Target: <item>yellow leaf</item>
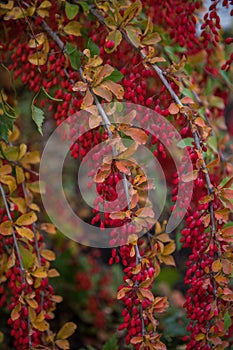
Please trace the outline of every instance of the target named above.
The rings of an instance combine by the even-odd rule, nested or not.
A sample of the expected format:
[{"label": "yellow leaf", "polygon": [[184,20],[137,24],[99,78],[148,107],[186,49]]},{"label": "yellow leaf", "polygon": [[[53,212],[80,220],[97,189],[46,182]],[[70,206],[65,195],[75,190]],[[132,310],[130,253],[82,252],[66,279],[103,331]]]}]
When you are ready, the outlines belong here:
[{"label": "yellow leaf", "polygon": [[88,84],[84,82],[80,81],[79,81],[75,83],[72,89],[74,91],[78,91],[85,92],[87,90],[88,86]]},{"label": "yellow leaf", "polygon": [[26,238],[30,241],[33,241],[34,237],[34,235],[33,231],[28,228],[24,227],[25,228],[21,227],[21,228],[16,226],[16,230],[20,236]]},{"label": "yellow leaf", "polygon": [[40,229],[50,234],[56,234],[56,228],[53,224],[49,223],[43,223],[40,225]]},{"label": "yellow leaf", "polygon": [[215,272],[219,272],[222,268],[222,264],[220,260],[221,259],[219,259],[215,260],[212,264],[212,271]]},{"label": "yellow leaf", "polygon": [[43,187],[41,182],[37,181],[33,182],[27,183],[27,188],[31,191],[35,193],[42,193],[40,194],[44,193],[43,194],[45,193],[45,189]]},{"label": "yellow leaf", "polygon": [[28,46],[31,48],[36,48],[41,45],[44,44],[46,37],[45,33],[38,33],[40,34],[36,34],[34,38],[31,38],[28,43]]},{"label": "yellow leaf", "polygon": [[38,267],[35,271],[31,273],[34,277],[41,278],[46,278],[47,276],[47,274],[43,267]]},{"label": "yellow leaf", "polygon": [[50,297],[50,301],[51,300],[56,303],[58,303],[62,302],[63,298],[61,296],[57,295],[53,295]]},{"label": "yellow leaf", "polygon": [[13,267],[14,266],[15,266],[16,259],[15,252],[14,250],[13,250],[11,255],[9,256],[7,264],[7,269],[9,269]]},{"label": "yellow leaf", "polygon": [[35,6],[29,6],[26,11],[26,15],[32,17],[34,15],[36,8]]},{"label": "yellow leaf", "polygon": [[7,236],[12,234],[12,222],[9,220],[5,221],[0,224],[0,234],[4,235],[2,236]]},{"label": "yellow leaf", "polygon": [[24,13],[21,8],[16,6],[17,7],[14,7],[9,11],[7,13],[4,17],[4,20],[15,20],[17,19],[24,18]]},{"label": "yellow leaf", "polygon": [[36,300],[34,299],[32,299],[26,298],[26,300],[28,304],[28,306],[29,304],[31,308],[36,309],[38,308],[38,304]]},{"label": "yellow leaf", "polygon": [[55,343],[59,348],[65,350],[70,349],[70,346],[68,341],[67,340],[59,339],[60,340],[56,340]]},{"label": "yellow leaf", "polygon": [[20,313],[21,308],[21,304],[20,303],[16,305],[11,312],[11,318],[14,322],[16,320],[20,317],[19,311]]},{"label": "yellow leaf", "polygon": [[102,85],[101,86],[97,86],[93,88],[94,93],[99,96],[103,98],[108,102],[111,102],[112,98],[112,93],[108,90],[110,89],[108,89]]},{"label": "yellow leaf", "polygon": [[0,9],[6,10],[10,10],[12,9],[14,5],[14,1],[12,0],[8,0],[8,2],[4,3],[5,2],[0,3]]},{"label": "yellow leaf", "polygon": [[16,173],[16,178],[17,184],[20,184],[24,182],[25,180],[25,176],[24,171],[21,167],[17,166],[15,167]]},{"label": "yellow leaf", "polygon": [[42,249],[44,250],[40,250],[42,251],[40,252],[42,257],[43,257],[47,260],[50,261],[54,261],[56,257],[54,252],[50,250],[46,249]]},{"label": "yellow leaf", "polygon": [[129,287],[126,287],[122,288],[122,289],[118,291],[117,295],[117,299],[119,300],[123,298],[127,292],[128,292],[132,289]]},{"label": "yellow leaf", "polygon": [[22,215],[16,220],[15,224],[19,226],[25,226],[30,225],[36,221],[37,221],[37,217],[35,213],[32,211],[30,212]]},{"label": "yellow leaf", "polygon": [[163,57],[154,57],[147,60],[152,64],[154,64],[160,62],[166,62],[166,59]]},{"label": "yellow leaf", "polygon": [[81,31],[80,33],[81,26],[79,22],[75,21],[72,21],[68,23],[64,28],[64,32],[67,34],[77,36],[81,36]]},{"label": "yellow leaf", "polygon": [[45,320],[41,322],[39,322],[35,320],[35,321],[32,322],[34,328],[38,329],[39,331],[43,332],[49,329],[49,323],[46,321]]},{"label": "yellow leaf", "polygon": [[48,277],[51,278],[58,277],[61,275],[59,273],[56,269],[52,268],[54,269],[50,269],[48,272]]},{"label": "yellow leaf", "polygon": [[122,21],[122,25],[125,26],[134,18],[138,15],[139,15],[142,9],[142,6],[141,1],[137,0],[132,4],[130,6],[124,13]]},{"label": "yellow leaf", "polygon": [[[91,113],[89,120],[89,126],[92,130],[93,129],[99,126],[100,124],[101,126],[102,120],[102,119],[100,115],[92,115]],[[86,111],[89,109],[85,109]]]},{"label": "yellow leaf", "polygon": [[111,74],[114,70],[114,68],[108,64],[106,64],[102,67],[101,67],[99,71],[98,70],[98,74],[97,71],[94,78],[94,86],[95,86],[99,85],[102,81],[104,79],[110,75],[111,75]]},{"label": "yellow leaf", "polygon": [[105,40],[106,42],[111,41],[115,42],[114,43],[114,44],[113,48],[110,49],[105,46],[105,50],[107,53],[111,53],[118,47],[122,40],[122,35],[120,31],[118,30],[115,30],[111,31],[108,35]]},{"label": "yellow leaf", "polygon": [[168,255],[169,256],[163,255],[160,257],[160,260],[166,265],[172,266],[176,266],[175,261],[173,257],[174,256]]},{"label": "yellow leaf", "polygon": [[22,158],[20,162],[25,166],[27,167],[28,164],[36,164],[40,162],[40,153],[37,151],[34,151],[26,153],[24,157]]},{"label": "yellow leaf", "polygon": [[50,1],[46,0],[42,2],[39,7],[41,9],[45,9],[46,7],[46,9],[51,7],[52,5]]},{"label": "yellow leaf", "polygon": [[197,341],[201,341],[201,340],[205,339],[206,336],[204,335],[206,334],[200,333],[199,334],[195,336],[195,340]]},{"label": "yellow leaf", "polygon": [[142,44],[145,45],[156,45],[160,40],[161,42],[161,38],[159,34],[160,33],[154,32],[156,33],[151,33],[146,36],[142,41]]},{"label": "yellow leaf", "polygon": [[175,251],[176,247],[176,245],[174,241],[171,241],[171,242],[167,244],[164,248],[163,255],[169,255]]},{"label": "yellow leaf", "polygon": [[9,189],[10,194],[12,194],[16,189],[17,188],[15,178],[13,176],[7,175],[4,175],[0,176],[0,182],[7,185]]},{"label": "yellow leaf", "polygon": [[11,166],[7,164],[8,165],[4,165],[0,167],[0,176],[2,175],[6,175],[11,173],[12,172],[12,168]]},{"label": "yellow leaf", "polygon": [[48,54],[43,52],[36,52],[32,54],[28,57],[29,62],[34,65],[38,66],[43,65],[47,62]]},{"label": "yellow leaf", "polygon": [[135,28],[134,26],[130,25],[128,25],[125,29],[127,33],[127,35],[130,40],[134,46],[138,48],[140,45],[140,38],[142,34],[141,30],[139,29],[141,28]]},{"label": "yellow leaf", "polygon": [[57,334],[56,338],[59,339],[66,339],[72,335],[75,331],[77,327],[75,323],[71,322],[68,322],[64,324],[62,328],[61,328]]}]

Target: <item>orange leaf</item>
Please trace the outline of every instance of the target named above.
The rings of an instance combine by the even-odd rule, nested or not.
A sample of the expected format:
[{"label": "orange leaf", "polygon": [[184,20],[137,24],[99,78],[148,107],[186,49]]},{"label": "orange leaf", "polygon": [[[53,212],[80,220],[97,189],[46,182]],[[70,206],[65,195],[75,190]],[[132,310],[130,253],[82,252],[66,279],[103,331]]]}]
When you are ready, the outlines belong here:
[{"label": "orange leaf", "polygon": [[144,218],[147,217],[154,218],[154,211],[149,207],[146,207],[138,209],[135,213],[136,216]]},{"label": "orange leaf", "polygon": [[90,89],[88,89],[83,100],[81,107],[83,109],[85,109],[85,107],[88,107],[92,105],[94,101],[94,99],[90,91],[88,90]]},{"label": "orange leaf", "polygon": [[102,81],[104,79],[110,75],[111,75],[111,74],[114,70],[114,68],[108,64],[105,64],[103,67],[102,66],[98,72],[98,75],[96,72],[95,76],[94,85],[95,86],[99,85]]},{"label": "orange leaf", "polygon": [[145,144],[147,142],[148,136],[143,130],[136,128],[127,128],[129,129],[124,129],[123,132],[128,136],[129,136],[135,141],[140,144]]},{"label": "orange leaf", "polygon": [[106,101],[111,102],[112,100],[112,94],[110,90],[103,86],[103,83],[102,85],[94,87],[93,90],[94,93],[99,96],[105,99]]},{"label": "orange leaf", "polygon": [[197,117],[194,122],[195,124],[201,127],[205,127],[206,126],[205,122],[201,117]]},{"label": "orange leaf", "polygon": [[141,294],[144,298],[146,298],[151,301],[154,301],[154,296],[151,291],[143,288],[139,288],[139,290]]},{"label": "orange leaf", "polygon": [[176,103],[172,102],[169,107],[168,109],[170,114],[174,115],[178,113],[179,113],[180,108],[179,107]]},{"label": "orange leaf", "polygon": [[122,289],[118,291],[117,295],[117,299],[119,300],[123,298],[124,297],[126,293],[127,293],[132,289],[129,287],[126,287],[122,288]]},{"label": "orange leaf", "polygon": [[107,89],[115,95],[117,99],[122,99],[124,95],[124,90],[122,86],[110,80],[106,80],[108,81],[103,82],[100,86]]},{"label": "orange leaf", "polygon": [[212,264],[212,271],[216,273],[217,272],[219,272],[222,268],[222,264],[220,260],[221,259],[219,259],[215,260]]},{"label": "orange leaf", "polygon": [[176,247],[175,243],[176,242],[172,241],[171,242],[167,244],[164,248],[163,255],[169,255],[175,251]]},{"label": "orange leaf", "polygon": [[198,170],[195,170],[186,174],[182,175],[181,180],[184,182],[189,182],[197,179],[198,175]]},{"label": "orange leaf", "polygon": [[194,103],[193,99],[187,96],[186,96],[182,98],[181,101],[183,104],[194,104]]},{"label": "orange leaf", "polygon": [[12,233],[12,222],[8,220],[3,222],[0,225],[0,234],[4,235],[5,236],[11,235]]}]

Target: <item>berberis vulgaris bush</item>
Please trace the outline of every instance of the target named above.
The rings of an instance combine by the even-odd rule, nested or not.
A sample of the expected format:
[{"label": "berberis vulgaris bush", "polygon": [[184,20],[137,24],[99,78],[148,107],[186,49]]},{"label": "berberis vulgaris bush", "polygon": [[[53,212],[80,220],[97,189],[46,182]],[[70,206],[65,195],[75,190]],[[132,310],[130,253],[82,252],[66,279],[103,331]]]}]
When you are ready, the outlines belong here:
[{"label": "berberis vulgaris bush", "polygon": [[[147,349],[230,350],[233,346],[233,292],[232,288],[233,256],[232,250],[233,236],[232,213],[233,204],[232,149],[232,108],[229,113],[232,97],[232,26],[222,28],[222,22],[232,22],[233,0],[198,1],[168,0],[86,0],[1,0],[0,5],[1,26],[0,41],[1,68],[0,73],[0,267],[1,349],[81,349],[81,344],[86,345],[84,323],[88,322],[93,340],[89,349],[100,348],[101,341],[108,340],[103,349]],[[117,265],[123,272],[123,281],[114,290],[115,302],[108,286],[115,280],[108,275],[98,276],[98,258],[90,258],[91,268],[80,262],[82,257],[89,254],[93,248],[67,248],[67,241],[57,239],[56,227],[68,237],[85,246],[110,249],[109,265]],[[174,271],[183,270],[181,264],[187,264],[179,292],[159,286],[160,272],[168,270],[163,266],[172,266]],[[81,170],[75,178],[68,177],[71,190],[62,190],[62,168],[66,155]],[[180,325],[181,332],[172,337],[168,321],[174,306],[188,321],[187,325],[178,317],[174,327]],[[56,294],[56,290],[64,291],[64,303],[71,289],[73,306],[62,315],[62,296]],[[62,200],[72,192],[73,211],[68,215]],[[108,315],[112,315],[111,335],[115,333],[114,341],[103,330],[107,325]],[[61,267],[60,289],[52,278],[60,275],[55,266]],[[34,133],[30,126],[29,113],[38,131],[33,142]],[[68,261],[63,259],[64,251],[71,252]],[[68,265],[68,278],[61,274],[66,270]],[[116,311],[122,306],[122,318]]]}]

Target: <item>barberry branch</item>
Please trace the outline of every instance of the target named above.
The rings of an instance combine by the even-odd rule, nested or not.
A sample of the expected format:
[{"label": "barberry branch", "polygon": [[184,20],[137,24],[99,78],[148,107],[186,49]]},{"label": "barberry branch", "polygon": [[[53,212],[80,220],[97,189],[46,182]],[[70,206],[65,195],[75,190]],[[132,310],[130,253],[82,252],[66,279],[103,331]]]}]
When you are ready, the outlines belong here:
[{"label": "barberry branch", "polygon": [[[22,258],[20,252],[18,243],[16,235],[13,226],[12,228],[12,233],[14,244],[20,267],[21,275],[21,277],[24,281],[25,279],[25,270],[23,266]],[[12,225],[14,224],[14,223],[11,216],[10,210],[8,205],[7,200],[2,184],[0,182],[0,190],[3,200],[5,208],[9,221],[11,221]]]},{"label": "barberry branch", "polygon": [[[166,88],[172,98],[176,104],[183,108],[184,106],[180,99],[175,92],[171,86],[164,73],[162,69],[155,64],[151,64],[150,62],[147,62],[156,73]],[[201,167],[205,177],[206,181],[208,195],[212,195],[214,192],[213,186],[211,183],[210,176],[202,153],[202,165]],[[120,27],[118,29],[121,33],[123,37],[130,45],[141,57],[144,60],[147,56],[137,47],[134,44],[130,39],[125,31]],[[216,227],[215,223],[214,214],[213,200],[210,200],[209,205],[210,218],[211,222],[212,237],[215,239],[216,231]],[[193,135],[194,141],[198,151],[202,152],[201,142],[201,138],[197,130],[193,131],[191,130]],[[96,10],[94,5],[91,5],[90,8],[91,13],[99,20],[101,24],[105,26],[105,21],[103,16]],[[181,112],[188,121],[189,119],[188,115],[185,112]],[[189,121],[190,127],[192,122]]]}]

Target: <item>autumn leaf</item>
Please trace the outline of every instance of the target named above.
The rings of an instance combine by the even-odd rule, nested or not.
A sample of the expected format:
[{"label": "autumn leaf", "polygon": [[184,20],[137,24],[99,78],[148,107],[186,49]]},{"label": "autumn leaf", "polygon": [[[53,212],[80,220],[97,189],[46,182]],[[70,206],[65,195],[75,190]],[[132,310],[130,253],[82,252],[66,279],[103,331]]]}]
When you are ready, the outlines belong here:
[{"label": "autumn leaf", "polygon": [[176,115],[178,112],[179,114],[180,108],[176,103],[172,102],[169,107],[168,110],[170,114],[175,115]]},{"label": "autumn leaf", "polygon": [[101,67],[99,71],[95,75],[93,85],[96,86],[100,84],[105,78],[109,77],[114,70],[114,68],[108,64],[106,64],[102,67]]},{"label": "autumn leaf", "polygon": [[66,322],[68,323],[65,323],[59,331],[56,336],[56,339],[66,339],[72,335],[75,331],[77,327],[75,323],[71,322]]},{"label": "autumn leaf", "polygon": [[81,26],[79,22],[75,21],[72,21],[70,22],[63,28],[65,33],[71,35],[77,36],[81,36],[81,31],[80,33]]},{"label": "autumn leaf", "polygon": [[20,236],[26,238],[30,241],[33,241],[34,237],[34,235],[33,231],[28,228],[24,227],[20,227],[16,226],[16,228],[15,226],[16,230]]},{"label": "autumn leaf", "polygon": [[0,224],[0,234],[4,236],[7,236],[12,234],[12,222],[9,220],[5,221]]},{"label": "autumn leaf", "polygon": [[122,86],[110,80],[105,80],[101,85],[101,87],[105,88],[114,94],[118,100],[122,99],[124,95],[124,90]]},{"label": "autumn leaf", "polygon": [[142,130],[137,128],[130,128],[126,129],[123,129],[124,134],[131,137],[131,138],[139,144],[145,144],[147,142],[148,136],[145,131]]},{"label": "autumn leaf", "polygon": [[16,220],[15,224],[19,226],[25,226],[30,225],[36,221],[37,221],[37,217],[35,213],[32,211],[30,212],[22,215]]}]

